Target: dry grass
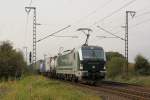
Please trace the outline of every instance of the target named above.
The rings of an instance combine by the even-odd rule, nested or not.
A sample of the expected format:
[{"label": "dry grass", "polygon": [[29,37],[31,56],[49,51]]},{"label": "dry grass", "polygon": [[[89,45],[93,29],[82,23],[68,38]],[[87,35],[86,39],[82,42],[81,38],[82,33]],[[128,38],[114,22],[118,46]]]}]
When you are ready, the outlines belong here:
[{"label": "dry grass", "polygon": [[29,76],[19,81],[13,81],[0,83],[0,100],[100,100],[100,97],[97,95],[91,92],[81,88],[82,89],[76,88],[76,87],[69,84],[64,83],[62,82],[51,80],[49,80],[41,76]]}]

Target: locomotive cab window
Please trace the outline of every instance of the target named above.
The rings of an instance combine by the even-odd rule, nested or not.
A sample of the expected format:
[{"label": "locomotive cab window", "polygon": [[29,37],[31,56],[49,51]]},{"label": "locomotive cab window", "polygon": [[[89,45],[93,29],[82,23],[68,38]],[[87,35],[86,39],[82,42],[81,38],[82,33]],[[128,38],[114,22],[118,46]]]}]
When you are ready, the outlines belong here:
[{"label": "locomotive cab window", "polygon": [[83,59],[104,59],[104,51],[101,49],[82,49],[82,53]]}]

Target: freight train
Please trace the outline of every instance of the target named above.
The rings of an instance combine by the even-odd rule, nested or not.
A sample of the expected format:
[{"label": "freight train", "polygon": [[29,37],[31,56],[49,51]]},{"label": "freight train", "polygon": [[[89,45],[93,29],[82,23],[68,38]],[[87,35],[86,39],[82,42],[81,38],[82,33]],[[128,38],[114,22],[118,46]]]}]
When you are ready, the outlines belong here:
[{"label": "freight train", "polygon": [[75,81],[90,82],[88,81],[96,82],[96,81],[104,79],[105,77],[106,72],[105,68],[106,58],[105,53],[102,47],[96,46],[84,46],[84,45],[79,48],[75,49],[75,48],[71,50],[67,50],[62,53],[57,55],[58,56],[50,57],[49,57],[43,60],[37,62],[37,68],[39,68],[40,73],[43,73],[48,76],[52,78],[62,79],[67,80]]}]

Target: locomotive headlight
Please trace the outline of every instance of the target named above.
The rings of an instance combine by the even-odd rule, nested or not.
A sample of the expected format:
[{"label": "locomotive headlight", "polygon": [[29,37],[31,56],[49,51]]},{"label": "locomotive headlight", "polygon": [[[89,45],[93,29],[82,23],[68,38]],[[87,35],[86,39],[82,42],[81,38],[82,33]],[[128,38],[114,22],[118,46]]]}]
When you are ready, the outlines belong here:
[{"label": "locomotive headlight", "polygon": [[84,65],[80,64],[80,70],[83,70],[83,66]]},{"label": "locomotive headlight", "polygon": [[104,66],[104,70],[106,70],[106,66]]},{"label": "locomotive headlight", "polygon": [[95,66],[92,66],[93,69],[95,69]]}]

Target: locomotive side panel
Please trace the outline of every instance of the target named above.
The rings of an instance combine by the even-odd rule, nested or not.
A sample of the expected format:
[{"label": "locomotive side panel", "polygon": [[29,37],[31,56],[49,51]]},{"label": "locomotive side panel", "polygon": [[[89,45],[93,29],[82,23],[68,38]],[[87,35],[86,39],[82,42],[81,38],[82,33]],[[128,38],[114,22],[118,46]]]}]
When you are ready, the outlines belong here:
[{"label": "locomotive side panel", "polygon": [[64,55],[59,56],[57,60],[57,64],[56,71],[57,73],[68,74],[74,74],[76,69],[76,63],[75,54],[76,53],[72,52],[71,53]]}]

